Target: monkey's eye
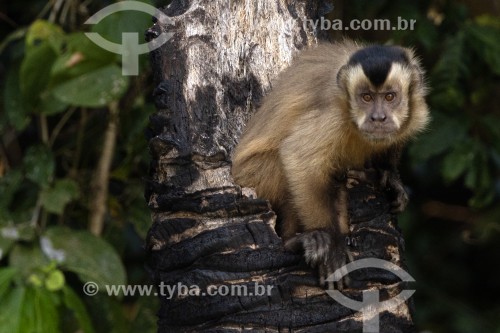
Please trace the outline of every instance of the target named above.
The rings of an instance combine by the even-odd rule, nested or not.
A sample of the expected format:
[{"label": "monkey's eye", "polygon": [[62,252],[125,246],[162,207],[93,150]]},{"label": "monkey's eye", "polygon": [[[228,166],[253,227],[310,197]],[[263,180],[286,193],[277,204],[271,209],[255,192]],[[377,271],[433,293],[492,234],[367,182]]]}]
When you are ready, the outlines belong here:
[{"label": "monkey's eye", "polygon": [[385,94],[385,100],[389,102],[393,101],[395,98],[395,94],[393,93],[389,93]]},{"label": "monkey's eye", "polygon": [[361,96],[364,102],[371,102],[372,100],[372,96],[370,94],[366,93],[362,94]]}]

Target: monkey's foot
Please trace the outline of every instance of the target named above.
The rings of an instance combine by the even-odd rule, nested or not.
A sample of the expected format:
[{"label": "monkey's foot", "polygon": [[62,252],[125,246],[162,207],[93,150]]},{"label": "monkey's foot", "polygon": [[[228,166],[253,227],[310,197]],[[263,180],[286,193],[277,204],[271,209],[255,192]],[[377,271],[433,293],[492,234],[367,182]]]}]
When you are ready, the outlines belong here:
[{"label": "monkey's foot", "polygon": [[[288,240],[285,244],[286,248],[291,251],[298,252],[302,249],[304,250],[304,256],[306,263],[312,267],[317,267],[319,272],[320,284],[330,289],[335,289],[333,281],[326,281],[337,269],[341,269],[346,265],[347,260],[351,257],[347,245],[352,245],[351,238],[335,237],[333,230],[327,229],[319,229],[305,232]],[[344,286],[342,279],[337,282],[337,289],[341,290]],[[347,276],[344,281],[348,284]]]}]

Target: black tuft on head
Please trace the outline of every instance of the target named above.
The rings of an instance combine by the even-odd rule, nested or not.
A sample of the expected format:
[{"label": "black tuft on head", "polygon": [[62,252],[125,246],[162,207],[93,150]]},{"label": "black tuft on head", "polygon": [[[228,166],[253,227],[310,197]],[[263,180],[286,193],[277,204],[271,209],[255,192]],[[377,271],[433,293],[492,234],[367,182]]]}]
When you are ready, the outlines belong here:
[{"label": "black tuft on head", "polygon": [[354,53],[351,57],[348,64],[351,65],[361,65],[364,73],[369,79],[374,86],[379,86],[384,83],[391,67],[393,62],[397,62],[408,65],[409,61],[407,54],[402,48],[393,46],[384,46],[376,45],[364,48]]}]

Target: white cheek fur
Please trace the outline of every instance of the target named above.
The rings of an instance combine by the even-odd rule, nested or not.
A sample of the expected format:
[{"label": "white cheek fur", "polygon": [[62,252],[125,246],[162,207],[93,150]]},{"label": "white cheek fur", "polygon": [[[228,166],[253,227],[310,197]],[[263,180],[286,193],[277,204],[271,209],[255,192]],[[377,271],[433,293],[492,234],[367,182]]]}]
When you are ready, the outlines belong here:
[{"label": "white cheek fur", "polygon": [[360,127],[365,123],[366,119],[366,115],[364,114],[360,114],[358,115],[357,115],[355,120],[358,127]]},{"label": "white cheek fur", "polygon": [[392,120],[396,127],[397,128],[399,129],[401,126],[401,122],[399,118],[400,117],[398,117],[393,114],[394,115],[391,115]]}]

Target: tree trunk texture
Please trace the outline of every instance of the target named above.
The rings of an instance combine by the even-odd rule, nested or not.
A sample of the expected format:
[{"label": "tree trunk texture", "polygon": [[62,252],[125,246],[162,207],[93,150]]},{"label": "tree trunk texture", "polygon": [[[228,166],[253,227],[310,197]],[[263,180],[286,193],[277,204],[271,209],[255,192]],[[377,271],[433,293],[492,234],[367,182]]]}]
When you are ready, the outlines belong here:
[{"label": "tree trunk texture", "polygon": [[[153,221],[147,240],[151,273],[160,293],[159,332],[361,332],[363,325],[360,313],[340,305],[319,286],[316,272],[305,264],[301,255],[286,251],[274,229],[276,217],[267,201],[255,197],[251,189],[242,189],[234,183],[230,174],[231,154],[247,121],[256,109],[262,96],[270,90],[273,80],[299,50],[318,42],[318,33],[303,26],[304,19],[316,19],[328,9],[328,5],[320,1],[290,0],[215,1],[211,0],[175,0],[163,10],[170,22],[159,21],[146,32],[147,37],[153,38],[163,32],[174,33],[173,38],[150,54],[157,87],[154,92],[157,111],[150,119],[149,142],[152,157],[150,175],[146,193]],[[350,187],[349,193],[352,236],[357,240],[354,250],[354,259],[375,257],[388,260],[402,267],[403,242],[395,217],[389,213],[389,204],[384,191],[369,183],[361,183]],[[388,299],[406,287],[394,274],[375,269],[363,269],[352,273],[350,288],[342,292],[350,298],[361,300],[365,289],[378,289],[381,300]],[[410,304],[404,303],[394,308],[385,310],[380,316],[380,332],[414,332]],[[204,296],[209,286],[228,286],[247,286],[248,295]],[[270,289],[270,293],[260,296],[256,284]],[[174,286],[178,289],[171,298],[167,290]]]}]

